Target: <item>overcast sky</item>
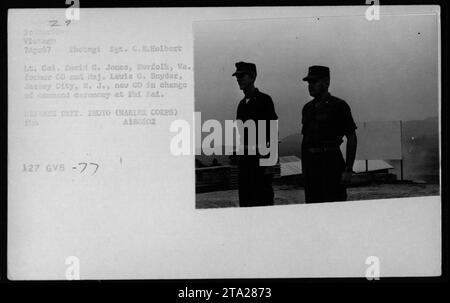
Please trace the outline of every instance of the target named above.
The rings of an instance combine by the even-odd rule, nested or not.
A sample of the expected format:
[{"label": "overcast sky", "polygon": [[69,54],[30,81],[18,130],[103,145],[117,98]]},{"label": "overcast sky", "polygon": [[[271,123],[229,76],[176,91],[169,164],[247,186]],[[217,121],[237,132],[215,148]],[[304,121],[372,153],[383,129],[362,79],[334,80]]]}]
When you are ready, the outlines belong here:
[{"label": "overcast sky", "polygon": [[237,61],[253,62],[257,65],[258,75],[255,86],[272,97],[280,120],[280,136],[283,137],[300,131],[301,109],[310,98],[305,81],[301,81],[310,65],[325,65],[330,67],[331,73],[330,93],[349,102],[355,121],[382,121],[423,119],[438,115],[438,31],[437,17],[433,15],[382,16],[379,21],[368,21],[362,16],[224,21],[194,22],[195,109],[202,112],[202,120],[213,118],[220,120],[235,118],[238,102],[243,96],[232,74]]}]

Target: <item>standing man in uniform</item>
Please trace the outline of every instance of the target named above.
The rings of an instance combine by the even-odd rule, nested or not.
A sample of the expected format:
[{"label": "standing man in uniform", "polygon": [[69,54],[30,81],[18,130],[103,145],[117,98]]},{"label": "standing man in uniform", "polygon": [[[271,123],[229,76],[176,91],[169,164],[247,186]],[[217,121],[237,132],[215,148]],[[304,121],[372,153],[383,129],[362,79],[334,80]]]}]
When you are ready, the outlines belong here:
[{"label": "standing man in uniform", "polygon": [[[357,147],[356,126],[352,116],[350,107],[345,101],[331,95],[328,91],[330,80],[330,71],[328,67],[322,66],[310,66],[307,76],[302,80],[308,82],[308,90],[313,99],[304,105],[302,112],[302,167],[305,183],[305,197],[306,203],[328,202],[335,201],[345,201],[347,197],[346,186],[350,181]],[[340,148],[345,135],[347,139],[346,154],[346,161],[344,161]]]},{"label": "standing man in uniform", "polygon": [[[250,149],[248,137],[248,129],[244,127],[244,155],[238,156],[238,162],[239,172],[238,179],[239,203],[241,207],[274,205],[274,195],[272,185],[272,176],[269,172],[267,167],[260,165],[260,160],[263,156],[258,153],[258,148],[255,154],[248,153]],[[269,132],[270,120],[277,120],[278,117],[275,111],[273,102],[270,96],[259,91],[254,84],[257,74],[256,65],[252,63],[240,62],[235,64],[236,70],[232,76],[235,76],[240,89],[244,92],[244,97],[238,104],[236,120],[240,120],[244,123],[250,120],[254,120],[256,127],[256,141],[256,146],[258,146],[258,130],[257,126],[259,120],[265,120],[266,126],[266,146],[270,141]]]}]

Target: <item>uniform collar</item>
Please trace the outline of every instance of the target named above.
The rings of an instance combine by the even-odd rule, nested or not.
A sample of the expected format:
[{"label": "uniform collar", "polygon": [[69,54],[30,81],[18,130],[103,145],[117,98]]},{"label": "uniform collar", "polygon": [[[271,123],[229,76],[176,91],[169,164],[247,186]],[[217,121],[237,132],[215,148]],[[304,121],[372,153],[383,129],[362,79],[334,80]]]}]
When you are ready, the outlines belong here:
[{"label": "uniform collar", "polygon": [[318,104],[328,104],[331,99],[331,95],[328,91],[320,100],[320,101],[316,98],[312,99],[313,103]]},{"label": "uniform collar", "polygon": [[244,96],[243,100],[247,99],[247,98],[251,100],[252,99],[256,97],[259,93],[258,87],[257,89],[256,86],[253,94],[253,95],[249,97],[245,96]]}]

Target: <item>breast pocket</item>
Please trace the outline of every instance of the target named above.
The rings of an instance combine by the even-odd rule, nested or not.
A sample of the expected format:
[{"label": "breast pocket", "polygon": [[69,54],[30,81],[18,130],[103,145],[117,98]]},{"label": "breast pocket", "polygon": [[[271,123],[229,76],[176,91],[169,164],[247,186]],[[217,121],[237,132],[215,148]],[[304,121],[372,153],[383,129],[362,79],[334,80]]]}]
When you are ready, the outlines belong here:
[{"label": "breast pocket", "polygon": [[324,122],[328,121],[330,116],[329,113],[325,112],[324,113],[320,113],[316,114],[316,120],[320,122]]},{"label": "breast pocket", "polygon": [[316,113],[315,118],[318,130],[323,133],[329,134],[327,133],[333,132],[333,128],[335,127],[334,119],[332,113],[329,111],[322,111],[318,113]]}]

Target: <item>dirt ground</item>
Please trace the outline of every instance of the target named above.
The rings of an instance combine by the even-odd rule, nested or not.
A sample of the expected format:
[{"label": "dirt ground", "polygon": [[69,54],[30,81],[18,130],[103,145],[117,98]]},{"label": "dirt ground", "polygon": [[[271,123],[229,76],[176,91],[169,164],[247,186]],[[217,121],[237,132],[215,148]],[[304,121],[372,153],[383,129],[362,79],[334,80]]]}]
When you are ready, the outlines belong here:
[{"label": "dirt ground", "polygon": [[[439,195],[439,184],[376,184],[374,185],[348,188],[348,200],[352,201],[359,200],[364,200],[409,197],[413,197]],[[237,190],[229,190],[227,191],[219,191],[204,193],[200,193],[196,195],[196,208],[209,208],[232,207],[238,207],[238,194]],[[296,204],[304,203],[304,192],[303,188],[290,185],[279,185],[274,186],[275,198],[275,205]]]}]

